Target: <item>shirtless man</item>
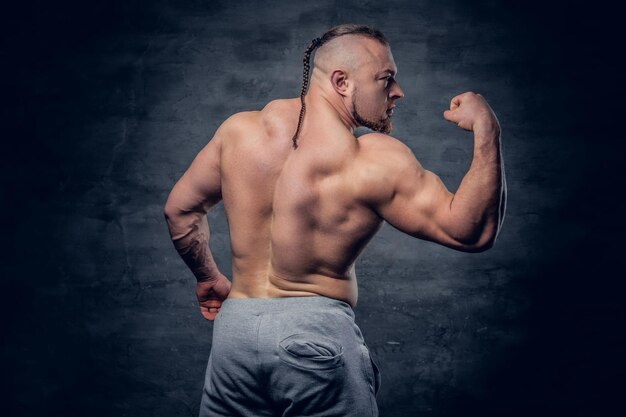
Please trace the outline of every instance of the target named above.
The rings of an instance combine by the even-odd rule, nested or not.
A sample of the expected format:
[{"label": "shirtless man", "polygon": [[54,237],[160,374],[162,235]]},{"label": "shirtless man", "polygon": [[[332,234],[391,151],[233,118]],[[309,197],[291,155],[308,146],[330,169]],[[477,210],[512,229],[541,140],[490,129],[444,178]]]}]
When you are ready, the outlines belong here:
[{"label": "shirtless man", "polygon": [[[262,111],[237,113],[224,122],[172,190],[164,210],[174,245],[198,280],[196,291],[203,317],[215,321],[200,416],[377,416],[375,396],[381,379],[355,322],[352,308],[356,305],[358,292],[354,265],[358,255],[385,221],[405,233],[462,251],[477,252],[491,248],[503,221],[506,194],[498,120],[482,96],[469,92],[454,97],[443,117],[474,134],[474,152],[471,165],[455,194],[450,193],[436,175],[423,168],[406,145],[389,135],[394,103],[404,95],[395,77],[398,71],[385,36],[371,27],[341,24],[313,41],[305,53],[304,78],[301,98],[271,101]],[[232,257],[232,282],[221,273],[210,254],[207,211],[222,199],[230,230]],[[360,125],[376,131],[356,138],[353,131]],[[315,52],[313,69],[309,78],[309,56]]]}]

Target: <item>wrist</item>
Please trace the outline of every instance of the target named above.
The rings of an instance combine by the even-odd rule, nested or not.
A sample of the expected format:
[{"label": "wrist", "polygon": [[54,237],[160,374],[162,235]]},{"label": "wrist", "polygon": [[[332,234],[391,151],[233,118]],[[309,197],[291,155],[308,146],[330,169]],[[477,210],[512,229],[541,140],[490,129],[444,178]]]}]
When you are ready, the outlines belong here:
[{"label": "wrist", "polygon": [[487,138],[499,139],[500,135],[500,126],[498,120],[494,118],[490,118],[478,120],[473,126],[473,131],[478,138],[478,136],[482,137]]},{"label": "wrist", "polygon": [[198,283],[214,283],[220,280],[223,276],[219,270],[215,269],[210,271],[204,268],[200,271],[194,271],[194,274]]}]

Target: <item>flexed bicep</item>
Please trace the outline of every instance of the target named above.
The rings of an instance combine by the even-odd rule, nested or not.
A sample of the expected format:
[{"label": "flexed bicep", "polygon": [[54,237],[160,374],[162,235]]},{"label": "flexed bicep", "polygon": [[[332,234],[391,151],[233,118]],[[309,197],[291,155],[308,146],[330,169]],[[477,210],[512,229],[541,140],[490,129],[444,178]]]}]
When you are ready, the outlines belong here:
[{"label": "flexed bicep", "polygon": [[384,150],[378,148],[377,153],[378,179],[375,184],[371,184],[368,188],[372,190],[369,201],[374,201],[374,209],[384,220],[397,229],[414,237],[435,242],[455,249],[466,250],[464,243],[459,240],[456,232],[459,224],[459,219],[455,218],[450,208],[454,199],[454,194],[449,191],[438,176],[421,165],[411,150],[406,145],[394,138],[377,136],[378,142],[384,145]]},{"label": "flexed bicep", "polygon": [[460,249],[460,245],[453,235],[454,222],[450,214],[450,205],[454,196],[445,186],[438,176],[422,167],[420,163],[413,157],[411,161],[406,161],[404,167],[395,174],[395,180],[391,186],[393,190],[391,197],[378,208],[379,214],[390,224],[401,231],[415,237],[431,241],[447,246]]}]

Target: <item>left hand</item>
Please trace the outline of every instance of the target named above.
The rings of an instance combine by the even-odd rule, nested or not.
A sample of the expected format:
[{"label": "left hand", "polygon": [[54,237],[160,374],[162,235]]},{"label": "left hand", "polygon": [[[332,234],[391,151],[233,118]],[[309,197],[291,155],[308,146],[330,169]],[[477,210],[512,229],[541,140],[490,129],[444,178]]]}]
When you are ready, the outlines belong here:
[{"label": "left hand", "polygon": [[222,303],[227,297],[230,291],[231,285],[230,281],[222,274],[220,273],[217,279],[209,281],[201,281],[197,283],[196,289],[196,293],[200,308],[201,313],[206,320],[213,321],[220,310]]},{"label": "left hand", "polygon": [[480,94],[476,94],[472,92],[466,92],[453,98],[450,103],[450,109],[444,112],[444,118],[449,121],[455,123],[460,127],[466,130],[476,132],[477,128],[487,126],[499,128],[499,124],[497,119],[491,108],[485,99]]}]

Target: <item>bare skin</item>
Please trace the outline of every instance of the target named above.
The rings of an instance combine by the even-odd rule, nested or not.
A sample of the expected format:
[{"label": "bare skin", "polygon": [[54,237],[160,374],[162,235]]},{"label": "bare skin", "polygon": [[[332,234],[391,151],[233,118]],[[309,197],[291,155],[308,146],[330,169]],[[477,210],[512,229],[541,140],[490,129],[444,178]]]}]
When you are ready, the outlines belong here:
[{"label": "bare skin", "polygon": [[[450,193],[436,175],[424,169],[407,146],[385,133],[371,133],[355,138],[354,129],[366,122],[382,132],[388,130],[395,101],[404,96],[395,78],[397,69],[389,48],[372,39],[356,35],[346,35],[326,43],[317,53],[309,91],[306,97],[307,112],[295,150],[290,140],[296,128],[300,109],[299,99],[275,100],[260,111],[235,114],[225,121],[172,190],[165,207],[165,214],[175,247],[198,279],[196,291],[203,316],[212,321],[225,298],[287,297],[321,295],[345,301],[355,307],[358,297],[355,260],[385,220],[404,233],[463,251],[474,252],[486,250],[493,245],[503,220],[506,192],[500,145],[500,128],[497,118],[482,96],[469,92],[454,97],[443,115],[445,119],[474,134],[474,152],[472,162],[456,193]],[[231,282],[220,271],[209,251],[209,229],[205,213],[223,199],[230,230],[233,275]]]}]

